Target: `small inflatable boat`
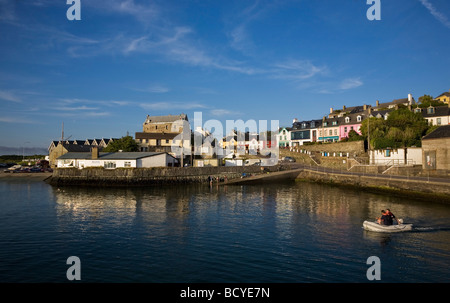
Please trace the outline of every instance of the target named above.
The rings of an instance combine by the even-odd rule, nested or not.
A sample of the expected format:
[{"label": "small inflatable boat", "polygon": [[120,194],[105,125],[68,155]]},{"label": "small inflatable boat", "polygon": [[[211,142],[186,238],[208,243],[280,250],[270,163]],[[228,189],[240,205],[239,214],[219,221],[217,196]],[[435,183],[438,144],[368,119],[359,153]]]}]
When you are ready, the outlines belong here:
[{"label": "small inflatable boat", "polygon": [[374,221],[364,221],[363,223],[363,227],[365,230],[377,232],[396,232],[411,231],[412,229],[413,224],[403,224],[403,220],[399,219],[401,223],[401,224],[392,225],[386,226],[388,225],[381,225]]}]

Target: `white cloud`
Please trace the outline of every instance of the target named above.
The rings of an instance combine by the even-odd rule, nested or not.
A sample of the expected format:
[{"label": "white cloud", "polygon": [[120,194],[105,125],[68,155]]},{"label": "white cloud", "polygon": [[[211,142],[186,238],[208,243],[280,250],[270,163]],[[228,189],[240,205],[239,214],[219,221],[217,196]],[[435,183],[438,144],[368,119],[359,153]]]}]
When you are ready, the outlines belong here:
[{"label": "white cloud", "polygon": [[202,104],[194,102],[157,102],[153,103],[143,103],[139,104],[143,109],[148,110],[174,110],[172,109],[181,110],[186,110],[200,108],[206,108],[206,106]]},{"label": "white cloud", "polygon": [[429,0],[419,0],[429,11],[433,16],[445,26],[449,28],[450,28],[450,21],[445,14],[442,13],[437,10]]},{"label": "white cloud", "polygon": [[229,110],[227,109],[214,109],[210,111],[211,115],[218,116],[230,115],[234,115],[239,114],[238,112]]},{"label": "white cloud", "polygon": [[4,100],[14,102],[22,102],[22,99],[20,97],[13,93],[9,91],[6,91],[0,90],[0,100]]},{"label": "white cloud", "polygon": [[343,90],[346,90],[358,87],[364,84],[363,83],[360,79],[361,78],[349,78],[345,79],[340,83],[339,88]]},{"label": "white cloud", "polygon": [[314,65],[311,61],[307,60],[290,60],[274,65],[274,69],[270,72],[274,78],[288,79],[295,80],[305,80],[314,77],[314,76],[327,73],[328,69],[326,66],[322,66],[322,67]]},{"label": "white cloud", "polygon": [[0,122],[5,123],[12,123],[29,124],[35,124],[38,122],[28,119],[20,118],[8,116],[9,117],[0,117]]},{"label": "white cloud", "polygon": [[163,85],[157,84],[152,84],[147,87],[141,88],[133,88],[132,90],[140,92],[157,93],[166,93],[170,91],[170,89]]}]

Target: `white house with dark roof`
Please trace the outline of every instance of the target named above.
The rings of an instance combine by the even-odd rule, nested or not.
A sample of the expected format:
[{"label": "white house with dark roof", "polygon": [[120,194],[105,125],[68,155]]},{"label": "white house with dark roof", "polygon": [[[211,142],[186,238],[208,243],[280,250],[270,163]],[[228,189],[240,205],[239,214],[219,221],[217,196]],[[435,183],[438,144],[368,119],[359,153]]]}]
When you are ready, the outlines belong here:
[{"label": "white house with dark roof", "polygon": [[69,152],[57,158],[57,168],[70,167],[78,168],[80,169],[88,167],[103,167],[108,169],[123,168],[141,168],[164,167],[175,167],[179,161],[167,153],[163,152],[113,152],[109,153],[105,152],[99,152],[97,147],[93,147],[91,152]]}]

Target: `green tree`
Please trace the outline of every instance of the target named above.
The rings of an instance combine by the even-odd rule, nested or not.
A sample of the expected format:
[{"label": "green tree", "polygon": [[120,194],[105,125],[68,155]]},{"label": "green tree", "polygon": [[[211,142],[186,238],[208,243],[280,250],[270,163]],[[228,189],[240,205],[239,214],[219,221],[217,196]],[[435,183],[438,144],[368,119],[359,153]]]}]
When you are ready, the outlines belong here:
[{"label": "green tree", "polygon": [[431,95],[425,95],[421,97],[419,97],[419,105],[417,105],[421,108],[426,108],[432,106],[434,107],[439,106],[445,106],[446,104],[440,101],[434,99]]},{"label": "green tree", "polygon": [[348,134],[348,141],[357,141],[364,140],[364,137],[360,135],[354,130],[350,130],[350,132]]},{"label": "green tree", "polygon": [[372,118],[364,120],[361,127],[361,131],[364,137],[368,138],[369,134],[368,127],[370,123],[370,144],[371,148],[380,149],[388,147],[394,148],[414,146],[421,146],[421,137],[426,134],[426,132],[429,127],[426,120],[422,116],[421,114],[412,112],[406,108],[402,108],[391,112],[386,120],[379,118]]},{"label": "green tree", "polygon": [[109,143],[107,147],[102,150],[104,152],[116,152],[120,151],[127,152],[137,152],[139,149],[139,147],[135,140],[130,136],[125,136],[121,138],[121,139],[113,141],[114,142]]}]

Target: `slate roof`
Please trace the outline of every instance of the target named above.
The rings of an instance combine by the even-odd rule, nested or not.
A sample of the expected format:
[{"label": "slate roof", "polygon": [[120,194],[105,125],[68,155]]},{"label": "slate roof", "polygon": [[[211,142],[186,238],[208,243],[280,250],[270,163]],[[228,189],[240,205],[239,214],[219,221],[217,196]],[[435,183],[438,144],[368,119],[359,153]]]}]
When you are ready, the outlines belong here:
[{"label": "slate roof", "polygon": [[156,133],[140,132],[136,132],[135,135],[135,139],[163,139],[170,140],[174,139],[177,135],[181,135],[177,133]]},{"label": "slate roof", "polygon": [[446,138],[450,138],[450,125],[443,125],[445,126],[441,126],[432,132],[422,138],[422,140],[435,139]]},{"label": "slate roof", "polygon": [[179,115],[175,115],[157,116],[147,116],[146,121],[143,123],[155,123],[170,122],[174,122],[181,119],[182,120],[188,120],[187,115],[185,114],[181,114]]}]

